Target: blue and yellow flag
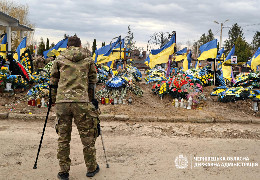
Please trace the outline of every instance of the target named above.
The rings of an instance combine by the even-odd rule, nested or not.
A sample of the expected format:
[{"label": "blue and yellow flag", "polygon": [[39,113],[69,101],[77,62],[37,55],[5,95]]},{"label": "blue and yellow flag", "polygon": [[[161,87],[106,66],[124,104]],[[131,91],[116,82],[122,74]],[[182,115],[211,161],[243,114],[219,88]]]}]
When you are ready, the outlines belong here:
[{"label": "blue and yellow flag", "polygon": [[0,56],[3,56],[5,60],[6,56],[6,50],[7,38],[7,34],[5,34],[0,45],[2,45],[0,47],[0,51],[3,51],[1,52],[0,52]]},{"label": "blue and yellow flag", "polygon": [[7,34],[5,34],[2,40],[1,44],[6,44],[7,42]]},{"label": "blue and yellow flag", "polygon": [[218,53],[216,58],[219,59],[224,58],[224,48],[223,48],[221,49],[220,49]]},{"label": "blue and yellow flag", "polygon": [[253,58],[252,56],[250,60],[248,60],[247,64],[246,62],[247,67],[251,67],[252,58]]},{"label": "blue and yellow flag", "polygon": [[61,44],[57,50],[60,52],[64,51],[65,49],[66,51],[68,40],[68,38],[67,38],[65,39],[64,40],[62,44]]},{"label": "blue and yellow flag", "polygon": [[191,54],[192,56],[191,52],[191,50],[188,55],[186,57],[183,62],[183,70],[186,71],[189,69],[190,69],[191,59]]},{"label": "blue and yellow flag", "polygon": [[[123,40],[122,38],[121,43],[120,45],[120,41],[116,41],[116,42],[113,47],[109,49],[109,51],[104,54],[104,55],[102,56],[106,58],[101,61],[98,62],[101,63],[106,63],[112,61],[114,61],[120,59],[120,55],[122,60],[123,58],[124,60],[124,52],[122,51],[125,51],[124,44],[124,38]],[[121,45],[121,51],[123,52],[119,52],[120,51],[120,47]],[[113,52],[115,49],[117,52]]]},{"label": "blue and yellow flag", "polygon": [[253,56],[251,62],[251,68],[254,72],[255,71],[257,70],[257,66],[260,65],[260,47],[259,47]]},{"label": "blue and yellow flag", "polygon": [[223,61],[224,57],[224,48],[223,48],[221,49],[220,49],[217,55],[217,59],[216,57],[217,61],[217,69],[220,69],[222,64],[222,62],[218,60],[222,59]]},{"label": "blue and yellow flag", "polygon": [[175,61],[179,61],[184,60],[187,56],[187,47],[185,47],[185,48],[177,52],[176,51]]},{"label": "blue and yellow flag", "polygon": [[195,68],[195,69],[199,69],[201,65],[202,64],[198,61],[196,61]]},{"label": "blue and yellow flag", "polygon": [[19,61],[20,63],[20,57],[24,52],[26,49],[26,43],[27,37],[25,37],[18,46],[16,50],[16,52],[13,57],[15,59]]},{"label": "blue and yellow flag", "polygon": [[162,48],[154,50],[151,50],[151,54],[149,56],[150,61],[149,66],[151,68],[155,67],[155,65],[165,63],[167,63],[169,58],[169,55],[172,55],[174,53],[174,49],[176,44],[176,34],[174,34],[171,38],[169,42],[162,47]]},{"label": "blue and yellow flag", "polygon": [[112,69],[114,64],[114,61],[109,61],[107,64],[108,67]]},{"label": "blue and yellow flag", "polygon": [[[55,46],[50,49],[43,52],[44,57],[45,59],[49,57],[47,54],[50,52],[54,51],[54,50],[58,51],[62,51],[66,49],[67,48],[68,38],[66,38],[58,42]],[[59,54],[60,53],[56,54],[59,55]]]},{"label": "blue and yellow flag", "polygon": [[144,64],[148,66],[149,66],[150,60],[150,59],[149,55],[148,55],[145,60]]},{"label": "blue and yellow flag", "polygon": [[[222,64],[222,67],[223,77],[229,80],[231,80],[232,76],[232,66],[226,66]],[[229,59],[231,63],[231,55],[232,57],[235,53],[235,44],[233,47],[226,58],[224,62],[228,61]]]},{"label": "blue and yellow flag", "polygon": [[109,45],[104,46],[96,50],[95,51],[94,56],[93,54],[93,59],[95,63],[102,61],[100,60],[107,58],[102,56],[104,55],[104,54],[109,51],[109,49],[113,46],[109,44]]},{"label": "blue and yellow flag", "polygon": [[[113,42],[113,43],[102,47],[96,50],[93,56],[93,59],[95,63],[99,64],[107,62],[110,62],[106,60],[112,51],[117,46],[119,46],[120,42],[119,43],[120,39],[119,37],[117,40],[118,41]],[[121,50],[123,51],[122,48]]]},{"label": "blue and yellow flag", "polygon": [[198,60],[206,60],[210,58],[216,58],[217,54],[217,39],[213,40],[205,44],[201,45],[199,49],[201,53],[199,57],[198,56]]}]

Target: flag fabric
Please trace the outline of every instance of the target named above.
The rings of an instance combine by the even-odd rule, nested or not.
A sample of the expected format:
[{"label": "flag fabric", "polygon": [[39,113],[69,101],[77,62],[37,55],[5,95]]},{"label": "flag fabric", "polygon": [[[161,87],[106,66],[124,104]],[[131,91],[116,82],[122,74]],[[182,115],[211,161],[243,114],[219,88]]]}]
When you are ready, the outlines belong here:
[{"label": "flag fabric", "polygon": [[202,64],[198,61],[196,61],[195,68],[195,69],[199,69],[199,68],[201,65]]},{"label": "flag fabric", "polygon": [[1,44],[6,44],[7,42],[7,34],[5,34],[2,40]]},{"label": "flag fabric", "polygon": [[112,69],[114,65],[114,61],[109,61],[107,64],[108,67]]},{"label": "flag fabric", "polygon": [[186,57],[183,62],[183,71],[188,71],[186,70],[190,69],[191,59],[191,50],[188,55]]},{"label": "flag fabric", "polygon": [[[111,54],[113,50],[119,47],[120,47],[120,41],[121,37],[118,37],[118,38],[116,42],[112,44],[111,48],[103,55],[105,56],[109,56]],[[122,39],[122,41],[123,41],[123,40]]]},{"label": "flag fabric", "polygon": [[148,55],[145,60],[144,64],[148,66],[149,66],[150,60],[150,59],[149,55]]},{"label": "flag fabric", "polygon": [[216,58],[217,54],[217,39],[213,40],[205,44],[201,45],[199,49],[201,52],[200,57],[199,55],[198,60],[206,60],[210,58]]},{"label": "flag fabric", "polygon": [[224,57],[224,48],[223,48],[221,49],[220,49],[218,53],[216,58],[219,59]]},{"label": "flag fabric", "polygon": [[187,56],[187,47],[185,47],[185,48],[177,52],[176,51],[175,61],[179,61],[184,60]]},{"label": "flag fabric", "polygon": [[[58,42],[55,46],[50,49],[43,52],[44,57],[45,59],[49,57],[48,56],[47,54],[53,50],[61,51],[65,50],[67,46],[68,38],[66,38]],[[60,48],[62,49],[59,49]]]},{"label": "flag fabric", "polygon": [[154,66],[158,64],[167,63],[168,61],[168,57],[174,53],[174,49],[176,44],[176,34],[175,34],[171,37],[170,41],[161,48],[156,50],[151,50],[151,54],[149,56],[150,61],[149,66],[151,68],[156,67]]},{"label": "flag fabric", "polygon": [[250,60],[248,60],[247,64],[246,62],[247,67],[251,67],[252,57]]},{"label": "flag fabric", "polygon": [[7,38],[7,34],[5,34],[0,45],[2,45],[0,47],[0,51],[4,51],[2,52],[0,52],[0,56],[3,56],[4,60],[6,57],[6,50]]},{"label": "flag fabric", "polygon": [[93,59],[95,63],[99,62],[100,61],[105,58],[107,58],[102,56],[107,52],[108,52],[112,45],[109,44],[109,45],[104,46],[96,50],[95,51],[94,56],[93,54]]},{"label": "flag fabric", "polygon": [[68,38],[66,38],[61,45],[61,46],[58,47],[60,48],[56,49],[60,52],[66,50],[68,41]]},{"label": "flag fabric", "polygon": [[[99,62],[100,63],[106,63],[112,61],[114,61],[120,59],[120,55],[122,60],[123,58],[124,60],[124,52],[122,51],[125,51],[124,44],[124,38],[123,40],[122,38],[121,43],[120,45],[120,41],[116,41],[116,42],[113,47],[109,49],[109,51],[104,54],[104,55],[102,56],[106,58]],[[119,53],[120,47],[121,45],[121,51],[123,52],[120,52]],[[113,50],[117,50],[118,52],[113,52]]]},{"label": "flag fabric", "polygon": [[16,52],[13,57],[15,59],[19,61],[20,63],[20,57],[24,52],[26,49],[26,43],[27,37],[25,37],[20,43],[17,48],[16,51]]},{"label": "flag fabric", "polygon": [[260,65],[260,46],[255,53],[252,58],[251,65],[251,69],[255,71],[257,70],[257,66]]},{"label": "flag fabric", "polygon": [[224,57],[224,48],[223,48],[221,49],[220,49],[217,55],[217,59],[216,57],[217,61],[217,69],[221,69],[222,62],[218,60],[222,59],[223,61]]},{"label": "flag fabric", "polygon": [[[111,61],[113,61],[120,58],[120,52],[113,52],[113,50],[120,50],[120,36],[116,41],[111,44],[107,45],[96,50],[94,55],[93,56],[94,61],[98,64],[107,63]],[[121,50],[124,51],[124,39],[121,39]],[[124,52],[121,52],[121,58],[124,58]]]},{"label": "flag fabric", "polygon": [[[232,75],[231,73],[232,71],[232,66],[225,66],[223,63],[222,66],[223,77],[229,80],[231,80],[232,76],[231,78]],[[233,47],[226,58],[224,62],[228,61],[229,59],[231,62],[231,55],[232,57],[235,53],[235,44]]]}]

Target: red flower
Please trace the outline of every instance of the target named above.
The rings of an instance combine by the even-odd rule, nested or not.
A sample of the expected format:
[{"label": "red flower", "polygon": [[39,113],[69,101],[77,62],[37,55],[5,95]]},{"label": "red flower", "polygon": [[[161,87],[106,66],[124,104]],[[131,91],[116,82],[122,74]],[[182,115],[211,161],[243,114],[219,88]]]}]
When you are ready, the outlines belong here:
[{"label": "red flower", "polygon": [[176,88],[174,88],[173,91],[176,91]]},{"label": "red flower", "polygon": [[157,87],[160,87],[160,84],[158,84]]},{"label": "red flower", "polygon": [[189,79],[189,83],[190,82],[193,80]]},{"label": "red flower", "polygon": [[183,91],[180,89],[177,91],[180,93]]},{"label": "red flower", "polygon": [[191,86],[195,85],[193,84],[195,83],[190,83]]},{"label": "red flower", "polygon": [[185,76],[185,74],[182,75]]}]

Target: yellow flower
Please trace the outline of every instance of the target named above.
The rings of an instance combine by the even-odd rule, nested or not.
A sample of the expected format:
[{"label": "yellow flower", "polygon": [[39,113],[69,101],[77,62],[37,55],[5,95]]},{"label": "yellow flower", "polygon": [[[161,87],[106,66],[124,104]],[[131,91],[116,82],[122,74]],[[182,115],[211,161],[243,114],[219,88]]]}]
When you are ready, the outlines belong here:
[{"label": "yellow flower", "polygon": [[8,70],[8,68],[6,67],[1,67],[1,70]]}]

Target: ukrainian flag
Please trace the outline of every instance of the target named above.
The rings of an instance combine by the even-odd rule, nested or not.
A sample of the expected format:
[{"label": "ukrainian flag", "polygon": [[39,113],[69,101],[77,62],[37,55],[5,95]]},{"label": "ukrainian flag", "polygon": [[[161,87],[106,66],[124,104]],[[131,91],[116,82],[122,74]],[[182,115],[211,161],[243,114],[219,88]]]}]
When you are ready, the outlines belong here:
[{"label": "ukrainian flag", "polygon": [[[48,58],[48,54],[47,56],[48,53],[53,51],[54,50],[58,51],[62,51],[66,49],[67,48],[68,38],[67,38],[65,39],[64,39],[58,42],[55,46],[50,49],[43,52],[44,57],[45,59]],[[59,55],[58,53],[57,55]]]},{"label": "ukrainian flag", "polygon": [[186,71],[189,69],[190,69],[191,59],[191,54],[192,56],[191,52],[191,50],[189,53],[185,58],[183,62],[183,70]]},{"label": "ukrainian flag", "polygon": [[206,60],[210,58],[216,58],[217,54],[217,39],[213,40],[207,43],[202,45],[199,49],[201,53],[199,57],[198,56],[198,60]]},{"label": "ukrainian flag", "polygon": [[167,63],[169,58],[169,55],[172,55],[174,53],[174,49],[176,44],[176,34],[174,34],[168,43],[163,46],[162,48],[154,50],[151,50],[151,54],[149,56],[150,60],[149,67],[152,68],[156,66],[154,65],[165,63]]},{"label": "ukrainian flag", "polygon": [[[233,77],[230,76],[232,76],[231,71],[232,73],[232,66],[225,66],[223,63],[222,66],[223,77],[229,80]],[[235,53],[235,44],[233,47],[226,58],[224,62],[229,61],[231,62],[231,55],[232,57]]]},{"label": "ukrainian flag", "polygon": [[123,51],[125,50],[124,45],[124,39],[121,40],[121,44],[120,43],[120,41],[116,42],[114,46],[111,47],[113,48],[110,48],[108,52],[107,52],[102,56],[107,57],[101,61],[99,62],[102,63],[106,63],[112,61],[114,61],[120,59],[120,52],[114,52],[112,51],[115,50],[119,51],[120,50],[120,46],[121,46],[121,59],[124,59],[124,53]]},{"label": "ukrainian flag", "polygon": [[187,47],[183,49],[177,52],[176,51],[175,61],[179,61],[184,60],[187,56]]},{"label": "ukrainian flag", "polygon": [[224,57],[224,48],[223,48],[221,49],[220,49],[218,53],[216,58],[219,59]]},{"label": "ukrainian flag", "polygon": [[112,69],[114,64],[114,61],[109,61],[107,64],[108,67]]},{"label": "ukrainian flag", "polygon": [[16,52],[13,57],[15,59],[19,61],[20,63],[20,57],[24,52],[26,49],[26,43],[27,37],[25,37],[18,46],[16,50]]},{"label": "ukrainian flag", "polygon": [[[216,57],[217,60],[224,59],[224,48],[220,49],[217,55],[217,59]],[[217,68],[220,69],[221,67],[222,62],[220,61],[218,61],[218,63]]]},{"label": "ukrainian flag", "polygon": [[260,47],[259,47],[253,56],[251,62],[251,68],[254,72],[255,71],[257,70],[257,66],[260,65]]},{"label": "ukrainian flag", "polygon": [[4,57],[5,60],[6,57],[6,50],[7,38],[7,34],[5,34],[2,40],[0,50],[0,55]]},{"label": "ukrainian flag", "polygon": [[[120,40],[120,38],[118,38],[116,42],[113,42],[113,43],[102,47],[95,51],[94,56],[93,54],[93,59],[95,63],[100,64],[104,62],[102,61],[105,61],[107,57],[112,51],[119,42]],[[104,56],[105,55],[107,56]]]},{"label": "ukrainian flag", "polygon": [[59,45],[58,51],[61,52],[67,49],[68,38],[66,38],[61,45],[60,47]]},{"label": "ukrainian flag", "polygon": [[195,68],[195,69],[199,69],[199,66],[202,64],[198,61],[196,61]]},{"label": "ukrainian flag", "polygon": [[183,62],[183,71],[188,71],[186,70],[190,69],[191,59],[191,50],[188,55],[186,57]]},{"label": "ukrainian flag", "polygon": [[96,50],[95,51],[94,56],[93,54],[93,59],[95,63],[99,62],[103,59],[107,57],[103,57],[104,54],[108,51],[109,51],[110,47],[110,45],[105,45],[107,46],[104,46]]},{"label": "ukrainian flag", "polygon": [[145,65],[149,66],[150,61],[150,57],[148,56],[147,56],[144,63]]}]

